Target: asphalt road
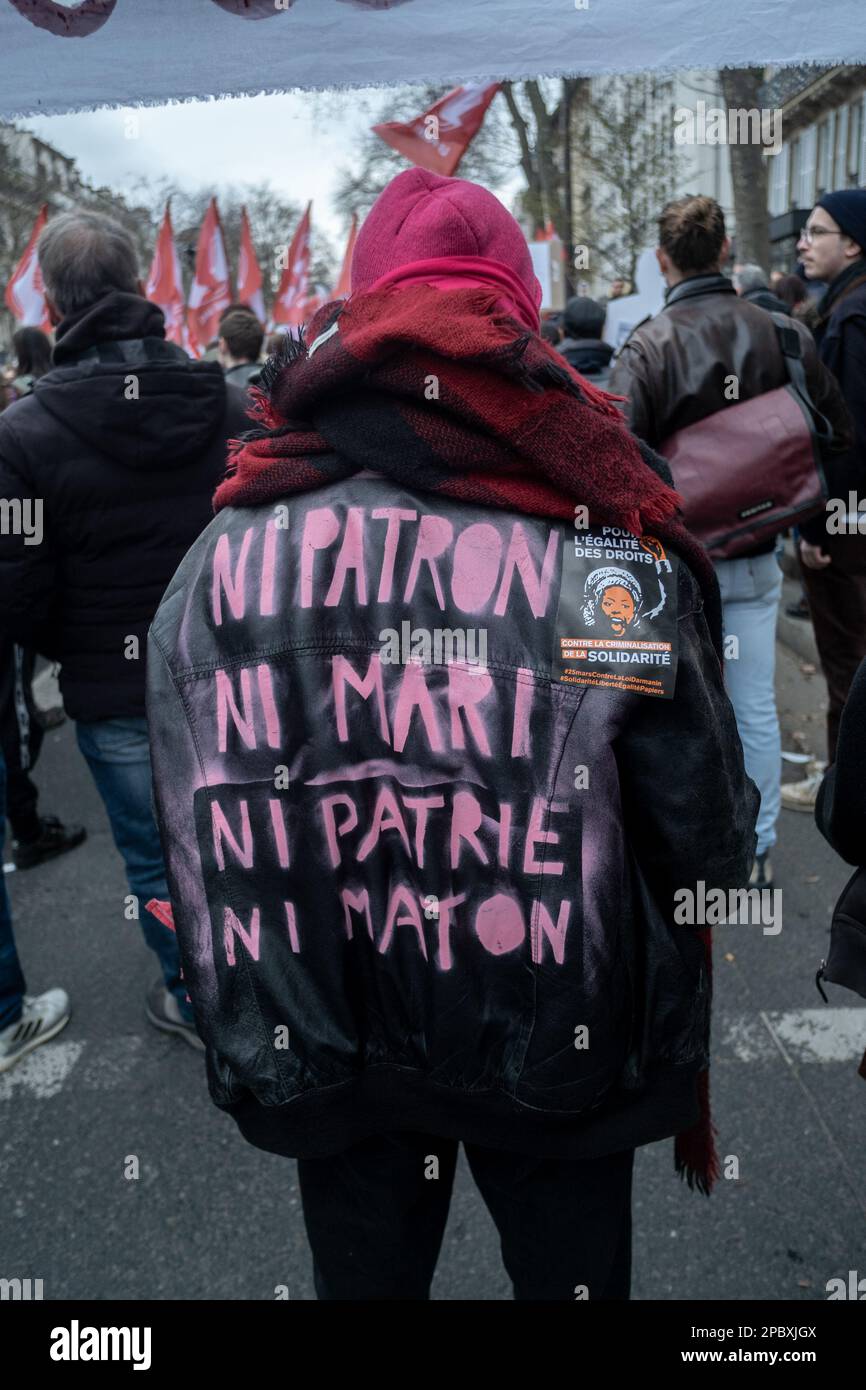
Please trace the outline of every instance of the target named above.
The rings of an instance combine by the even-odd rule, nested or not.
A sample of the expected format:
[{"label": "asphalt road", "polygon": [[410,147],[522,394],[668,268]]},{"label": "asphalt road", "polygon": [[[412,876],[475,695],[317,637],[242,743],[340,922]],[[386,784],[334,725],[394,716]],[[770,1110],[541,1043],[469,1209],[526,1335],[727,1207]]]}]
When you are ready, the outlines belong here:
[{"label": "asphalt road", "polygon": [[[65,1032],[0,1079],[0,1276],[43,1279],[45,1299],[273,1299],[276,1285],[287,1285],[292,1300],[314,1297],[293,1163],[248,1148],[230,1120],[210,1105],[200,1054],[152,1029],[143,1018],[144,993],[155,972],[137,926],[122,919],[125,880],[101,806],[68,724],[48,734],[38,769],[43,809],[86,824],[90,835],[82,848],[37,870],[7,875],[19,947],[31,992],[62,984],[73,1000],[74,1017]],[[775,867],[783,895],[783,930],[772,936],[751,925],[716,930],[713,1103],[721,1156],[739,1176],[722,1180],[710,1201],[688,1190],[673,1173],[672,1141],[641,1149],[635,1169],[635,1299],[824,1300],[828,1279],[866,1268],[866,1086],[856,1071],[866,1040],[866,1008],[856,995],[830,986],[827,1006],[815,990],[814,974],[826,946],[831,907],[849,872],[819,837],[810,816],[783,811]],[[433,1294],[436,1299],[509,1299],[494,1229],[462,1163]],[[780,646],[778,687],[788,749],[796,731],[820,754],[823,730],[823,681],[801,670],[802,660]],[[139,1179],[124,1177],[126,1159],[139,1159]]]}]

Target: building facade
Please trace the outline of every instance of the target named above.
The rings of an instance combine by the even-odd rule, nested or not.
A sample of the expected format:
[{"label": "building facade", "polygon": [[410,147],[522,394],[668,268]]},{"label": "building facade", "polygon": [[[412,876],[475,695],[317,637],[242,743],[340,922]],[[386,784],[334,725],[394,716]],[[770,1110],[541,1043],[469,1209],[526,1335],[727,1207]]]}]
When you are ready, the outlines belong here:
[{"label": "building facade", "polygon": [[866,186],[866,67],[859,65],[841,65],[826,68],[806,67],[783,69],[769,73],[763,101],[781,111],[783,138],[781,152],[772,159],[769,193],[771,268],[790,271],[795,267],[797,238],[817,198],[827,191]]},{"label": "building facade", "polygon": [[594,296],[605,295],[613,278],[624,278],[634,283],[642,253],[655,246],[657,213],[668,199],[688,193],[705,193],[718,199],[731,231],[736,231],[727,145],[702,142],[681,143],[677,138],[677,111],[725,106],[716,72],[689,71],[667,77],[650,74],[594,78],[586,84],[583,108],[576,111],[572,143],[573,219],[576,243],[588,247],[588,266],[576,269],[583,290]]},{"label": "building facade", "polygon": [[146,273],[153,236],[149,213],[144,209],[130,207],[109,188],[92,188],[81,176],[75,161],[17,126],[0,124],[0,352],[8,350],[15,324],[2,299],[2,292],[29,239],[35,219],[42,205],[47,203],[50,214],[82,206],[107,213],[123,223],[131,233],[137,245],[142,273]]}]

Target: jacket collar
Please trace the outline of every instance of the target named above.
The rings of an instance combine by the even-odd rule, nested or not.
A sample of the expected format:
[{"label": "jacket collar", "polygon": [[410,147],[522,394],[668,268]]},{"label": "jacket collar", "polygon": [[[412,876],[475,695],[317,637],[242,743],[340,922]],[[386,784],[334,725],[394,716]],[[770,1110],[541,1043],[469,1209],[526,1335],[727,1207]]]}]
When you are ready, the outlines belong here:
[{"label": "jacket collar", "polygon": [[609,362],[614,350],[611,345],[599,339],[565,337],[556,347],[562,353],[576,350],[604,361],[605,363]]},{"label": "jacket collar", "polygon": [[832,281],[818,304],[819,314],[822,320],[827,320],[836,302],[853,286],[854,282],[866,278],[866,258],[861,257],[856,260]]},{"label": "jacket collar", "polygon": [[715,272],[691,276],[668,289],[665,294],[665,308],[670,307],[673,303],[707,294],[727,293],[736,294],[732,281],[727,276]]}]

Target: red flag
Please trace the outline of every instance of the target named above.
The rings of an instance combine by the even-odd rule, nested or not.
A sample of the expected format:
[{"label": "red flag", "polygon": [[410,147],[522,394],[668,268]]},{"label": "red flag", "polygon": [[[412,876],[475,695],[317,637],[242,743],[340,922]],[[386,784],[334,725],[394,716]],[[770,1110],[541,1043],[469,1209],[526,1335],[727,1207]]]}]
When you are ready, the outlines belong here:
[{"label": "red flag", "polygon": [[312,201],[307,206],[295,232],[288,253],[287,263],[283,270],[278,292],[273,307],[273,325],[285,325],[291,328],[298,328],[311,316],[309,307],[311,247],[310,242]]},{"label": "red flag", "polygon": [[227,255],[216,200],[211,198],[200,232],[197,250],[194,280],[190,290],[187,314],[191,351],[202,357],[208,345],[217,335],[220,316],[232,299]]},{"label": "red flag", "polygon": [[552,221],[548,220],[542,229],[537,229],[534,238],[535,242],[542,242],[552,240],[556,237],[556,232]]},{"label": "red flag", "polygon": [[174,236],[169,205],[167,204],[157,239],[153,258],[146,285],[146,297],[157,305],[164,313],[167,339],[185,348],[189,345],[188,335],[184,318],[185,306],[181,268]]},{"label": "red flag", "polygon": [[351,288],[351,265],[358,228],[358,221],[357,214],[352,214],[352,221],[339,277],[333,291],[332,298],[344,298],[349,295]]},{"label": "red flag", "polygon": [[487,85],[476,83],[455,88],[442,97],[427,111],[407,123],[391,122],[377,125],[372,128],[384,141],[415,164],[435,173],[447,176],[453,175],[468,147],[482,125],[487,110],[501,83]]},{"label": "red flag", "polygon": [[44,289],[36,251],[38,238],[47,221],[47,204],[43,204],[37,216],[27,246],[6,287],[4,301],[15,318],[22,326],[38,327],[49,334],[52,328],[44,295]]},{"label": "red flag", "polygon": [[237,300],[251,308],[264,326],[265,320],[265,310],[262,289],[262,276],[255,252],[247,210],[245,206],[241,209],[241,231],[238,270]]}]

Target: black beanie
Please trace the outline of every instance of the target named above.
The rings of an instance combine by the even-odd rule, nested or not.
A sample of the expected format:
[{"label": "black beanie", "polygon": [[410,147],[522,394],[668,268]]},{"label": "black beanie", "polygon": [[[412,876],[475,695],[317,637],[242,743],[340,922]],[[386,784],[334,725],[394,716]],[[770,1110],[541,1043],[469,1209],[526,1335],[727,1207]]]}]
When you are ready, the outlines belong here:
[{"label": "black beanie", "polygon": [[563,325],[567,334],[573,338],[600,338],[603,331],[606,314],[605,306],[586,296],[575,296],[567,302],[563,317]]},{"label": "black beanie", "polygon": [[824,208],[836,222],[843,233],[850,237],[866,256],[866,190],[862,189],[838,190],[825,194],[818,199],[816,206]]}]

